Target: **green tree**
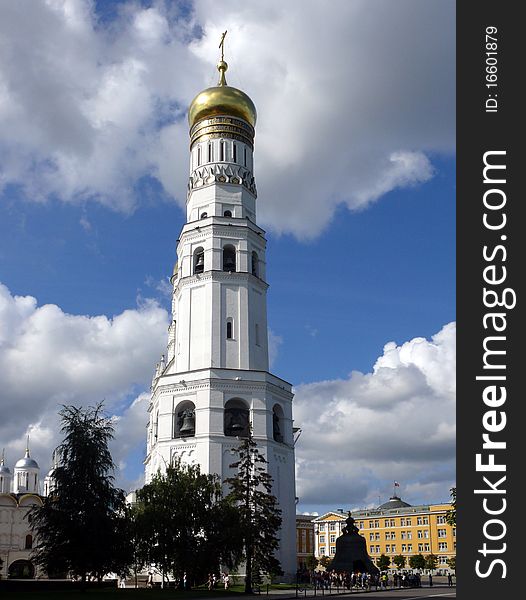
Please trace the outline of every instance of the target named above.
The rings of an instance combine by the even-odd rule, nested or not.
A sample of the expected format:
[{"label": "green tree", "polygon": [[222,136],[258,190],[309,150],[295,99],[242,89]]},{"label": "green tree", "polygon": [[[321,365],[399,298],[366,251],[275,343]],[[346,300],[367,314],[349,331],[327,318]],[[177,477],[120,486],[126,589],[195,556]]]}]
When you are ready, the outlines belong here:
[{"label": "green tree", "polygon": [[81,408],[65,405],[60,412],[63,440],[57,449],[61,464],[55,468],[53,489],[42,505],[32,508],[28,516],[30,526],[37,534],[38,543],[33,552],[33,560],[48,573],[70,573],[84,581],[90,575],[100,580],[108,572],[122,573],[130,559],[129,548],[121,533],[125,526],[125,496],[123,491],[114,487],[114,465],[108,446],[114,432],[111,420],[103,413],[103,403],[93,407]]},{"label": "green tree", "polygon": [[426,565],[426,560],[422,554],[416,554],[418,555],[413,555],[409,557],[409,566],[414,569],[424,569]]},{"label": "green tree", "polygon": [[391,563],[391,559],[387,556],[383,554],[381,554],[381,555],[377,560],[377,564],[378,568],[382,571],[388,569]]},{"label": "green tree", "polygon": [[406,565],[406,557],[400,554],[393,557],[393,562],[398,569],[403,569]]},{"label": "green tree", "polygon": [[454,556],[447,559],[447,563],[451,570],[452,569],[455,573],[456,571],[456,556]]},{"label": "green tree", "polygon": [[314,571],[318,565],[319,561],[314,555],[310,555],[306,558],[305,562],[306,568],[310,571]]},{"label": "green tree", "polygon": [[236,451],[238,455],[238,460],[230,466],[237,469],[237,474],[224,481],[231,488],[227,497],[230,502],[236,505],[239,514],[246,572],[245,583],[245,593],[252,593],[253,578],[257,571],[262,571],[272,576],[282,574],[281,564],[274,554],[280,545],[277,535],[281,522],[281,512],[278,506],[276,498],[272,493],[272,479],[267,470],[267,461],[259,450],[250,431],[249,436],[242,440]]},{"label": "green tree", "polygon": [[205,581],[208,573],[219,571],[221,564],[231,569],[241,560],[242,548],[238,511],[231,501],[222,497],[221,486],[217,475],[201,473],[199,465],[184,463],[176,457],[163,473],[157,473],[149,484],[137,491],[137,504],[135,510],[135,526],[139,564],[155,563],[161,572],[163,585],[169,574],[181,581],[185,572],[188,585]]},{"label": "green tree", "polygon": [[319,560],[319,564],[326,570],[328,570],[332,562],[332,560],[330,557],[323,555]]},{"label": "green tree", "polygon": [[446,513],[446,520],[448,524],[452,526],[456,526],[456,487],[450,488],[451,502],[452,507]]},{"label": "green tree", "polygon": [[425,557],[425,568],[432,570],[436,569],[438,563],[438,559],[436,555],[432,554],[430,554]]}]

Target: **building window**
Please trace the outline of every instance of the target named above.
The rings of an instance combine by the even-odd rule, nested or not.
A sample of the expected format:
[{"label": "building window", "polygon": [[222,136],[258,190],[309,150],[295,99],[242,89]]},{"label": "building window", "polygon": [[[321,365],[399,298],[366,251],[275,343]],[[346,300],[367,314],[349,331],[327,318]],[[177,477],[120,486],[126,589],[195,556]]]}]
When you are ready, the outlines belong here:
[{"label": "building window", "polygon": [[228,318],[226,324],[226,338],[229,339],[233,339],[233,322],[231,318]]},{"label": "building window", "polygon": [[335,554],[336,550],[337,549],[333,546],[331,546],[330,549],[330,554],[333,555]]},{"label": "building window", "polygon": [[331,531],[335,531],[336,529],[336,524],[334,523],[330,523],[329,526],[329,530]]},{"label": "building window", "polygon": [[255,342],[256,346],[260,346],[260,337],[259,324],[255,324]]},{"label": "building window", "polygon": [[230,210],[226,210],[225,209],[223,217],[224,216],[225,217],[230,217],[228,218],[232,217],[232,212]]},{"label": "building window", "polygon": [[448,546],[447,542],[439,542],[438,547],[438,549],[443,551],[447,551],[448,547]]},{"label": "building window", "polygon": [[437,524],[444,524],[446,522],[445,517],[444,515],[440,515],[438,516],[437,517]]},{"label": "building window", "polygon": [[447,536],[446,529],[438,529],[438,538],[446,538]]},{"label": "building window", "polygon": [[224,433],[226,436],[247,438],[249,434],[249,410],[245,402],[239,399],[231,399],[225,404],[224,419]]},{"label": "building window", "polygon": [[407,552],[407,548],[406,544],[402,544],[402,553],[406,553]]},{"label": "building window", "polygon": [[247,164],[247,150],[245,146],[244,148],[244,165],[246,168]]},{"label": "building window", "polygon": [[403,540],[407,539],[407,532],[403,531],[401,533],[401,539]]},{"label": "building window", "polygon": [[412,550],[412,544],[408,544],[408,552],[410,552],[411,554]]},{"label": "building window", "polygon": [[219,160],[220,162],[224,162],[225,158],[225,145],[224,141],[221,141],[220,144],[220,153]]},{"label": "building window", "polygon": [[375,534],[375,540],[380,540],[380,534],[381,533],[377,532]]},{"label": "building window", "polygon": [[372,541],[376,538],[374,538],[374,533],[370,533],[369,536],[370,541]]},{"label": "building window", "polygon": [[233,143],[233,162],[237,162],[237,147],[236,143]]},{"label": "building window", "polygon": [[425,536],[423,536],[423,532],[422,530],[418,530],[417,532],[417,536],[420,540],[421,539]]},{"label": "building window", "polygon": [[33,539],[32,535],[29,534],[25,536],[25,550],[32,549],[33,545]]},{"label": "building window", "polygon": [[198,247],[194,252],[193,261],[193,273],[198,274],[203,273],[204,269],[204,250],[202,247]]},{"label": "building window", "polygon": [[406,521],[406,526],[411,526],[412,524],[411,518],[407,518]]},{"label": "building window", "polygon": [[208,161],[209,163],[212,162],[213,154],[213,148],[211,143],[209,143],[208,146]]},{"label": "building window", "polygon": [[207,212],[203,212],[202,214],[201,212],[200,218],[202,219],[207,218],[208,214],[207,216]]},{"label": "building window", "polygon": [[319,543],[325,543],[325,535],[320,535],[319,538]]},{"label": "building window", "polygon": [[335,543],[336,539],[336,535],[330,535],[330,543]]},{"label": "building window", "polygon": [[198,146],[197,151],[197,166],[200,166],[201,164],[201,148],[202,147]]},{"label": "building window", "polygon": [[223,271],[228,272],[236,272],[236,251],[234,247],[230,245],[226,245],[223,249]]}]

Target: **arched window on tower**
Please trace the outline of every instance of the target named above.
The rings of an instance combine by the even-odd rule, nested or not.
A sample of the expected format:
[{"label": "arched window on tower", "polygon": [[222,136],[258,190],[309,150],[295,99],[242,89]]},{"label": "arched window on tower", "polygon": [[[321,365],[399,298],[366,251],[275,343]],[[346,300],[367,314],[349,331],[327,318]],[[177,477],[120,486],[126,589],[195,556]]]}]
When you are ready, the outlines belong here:
[{"label": "arched window on tower", "polygon": [[234,141],[233,146],[233,162],[237,162],[237,145]]},{"label": "arched window on tower", "polygon": [[252,253],[251,260],[251,264],[252,274],[257,277],[259,277],[259,260],[258,255],[254,250]]},{"label": "arched window on tower", "polygon": [[153,429],[153,432],[154,442],[157,442],[158,436],[158,430],[159,418],[159,414],[157,411],[155,418]]},{"label": "arched window on tower", "polygon": [[236,251],[233,245],[226,245],[223,249],[223,271],[232,272],[236,272]]},{"label": "arched window on tower", "polygon": [[275,404],[273,408],[272,414],[273,420],[273,439],[278,442],[283,443],[284,439],[283,434],[283,418],[284,416],[282,408],[279,404]]},{"label": "arched window on tower", "polygon": [[204,250],[202,247],[198,247],[194,252],[193,259],[193,273],[196,274],[203,273],[204,269]]},{"label": "arched window on tower", "polygon": [[207,216],[207,212],[203,212],[202,214],[201,212],[200,218],[203,219],[207,218],[208,214]]},{"label": "arched window on tower", "polygon": [[173,438],[184,437],[190,437],[195,435],[195,406],[193,402],[189,401],[183,401],[177,405],[174,411],[173,418]]},{"label": "arched window on tower", "polygon": [[219,161],[222,162],[225,160],[225,145],[224,141],[220,141],[219,148]]},{"label": "arched window on tower", "polygon": [[209,143],[208,146],[208,161],[209,163],[212,162],[213,156],[213,147],[211,143]]},{"label": "arched window on tower", "polygon": [[245,402],[240,399],[235,398],[230,400],[225,404],[224,417],[224,432],[225,436],[238,437],[243,437],[245,438],[249,436],[249,410]]},{"label": "arched window on tower", "polygon": [[224,213],[224,217],[232,217],[232,212],[229,210],[225,210]]},{"label": "arched window on tower", "polygon": [[233,320],[232,318],[228,318],[226,324],[226,338],[229,339],[233,339],[234,335],[233,330]]}]

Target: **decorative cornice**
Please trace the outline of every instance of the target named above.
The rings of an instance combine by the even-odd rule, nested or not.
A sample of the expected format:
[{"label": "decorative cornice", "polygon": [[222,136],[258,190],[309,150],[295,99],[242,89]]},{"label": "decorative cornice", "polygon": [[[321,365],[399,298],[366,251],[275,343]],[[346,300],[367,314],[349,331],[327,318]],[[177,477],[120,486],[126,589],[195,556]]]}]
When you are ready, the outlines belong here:
[{"label": "decorative cornice", "polygon": [[229,163],[211,163],[208,165],[200,166],[194,170],[189,178],[188,185],[188,196],[194,189],[218,183],[225,183],[243,186],[257,198],[257,192],[255,179],[250,170],[242,166]]},{"label": "decorative cornice", "polygon": [[174,298],[178,297],[183,288],[196,284],[208,282],[225,282],[229,283],[236,282],[250,283],[264,292],[268,289],[269,285],[261,279],[247,272],[228,272],[216,270],[210,270],[200,274],[183,277],[179,279],[173,293]]},{"label": "decorative cornice", "polygon": [[246,144],[252,149],[256,129],[244,120],[229,116],[215,116],[200,120],[190,129],[190,149],[197,143],[210,139],[224,138],[237,140]]}]

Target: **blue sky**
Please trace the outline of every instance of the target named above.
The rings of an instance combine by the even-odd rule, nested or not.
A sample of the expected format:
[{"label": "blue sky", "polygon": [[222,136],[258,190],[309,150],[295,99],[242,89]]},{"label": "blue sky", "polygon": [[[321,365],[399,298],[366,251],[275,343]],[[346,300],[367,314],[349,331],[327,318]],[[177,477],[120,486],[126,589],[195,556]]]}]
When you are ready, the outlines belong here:
[{"label": "blue sky", "polygon": [[[268,304],[275,373],[294,384],[302,435],[297,449],[300,508],[307,511],[373,503],[390,493],[393,476],[402,483],[401,493],[412,502],[445,500],[454,478],[454,406],[450,388],[454,346],[452,330],[432,340],[455,316],[454,3],[402,1],[397,6],[378,0],[367,11],[361,2],[336,2],[324,30],[316,25],[323,11],[323,2],[258,5],[249,1],[240,12],[235,3],[223,0],[221,17],[214,18],[214,2],[88,2],[73,0],[61,4],[41,4],[33,23],[23,19],[23,4],[2,8],[8,51],[0,65],[0,126],[0,282],[5,287],[0,309],[0,361],[5,405],[22,407],[0,427],[2,442],[15,457],[29,428],[43,467],[56,440],[53,416],[59,401],[83,403],[106,397],[110,411],[121,416],[115,448],[124,486],[131,487],[141,474],[146,392],[155,362],[163,349],[170,299],[166,289],[181,228],[187,172],[187,130],[183,108],[199,90],[214,82],[218,32],[229,28],[229,82],[243,88],[256,102],[259,118],[255,148],[259,220],[268,233]],[[364,459],[343,483],[335,471],[334,497],[326,498],[323,484],[306,483],[307,473],[325,469],[319,455],[319,422],[336,410],[345,438],[366,402],[368,416],[362,426],[374,435],[375,411],[364,386],[376,389],[379,380],[391,395],[394,427],[409,401],[422,408],[431,424],[418,424],[382,455]],[[116,345],[141,345],[133,357],[113,366],[110,358],[91,348],[90,339],[103,321]],[[15,392],[18,374],[40,359],[43,376],[52,372],[54,381],[38,386],[36,374],[25,393]],[[326,467],[339,457],[338,471],[346,469],[355,449],[335,439],[326,447]],[[393,453],[410,454],[425,437],[438,440],[436,457],[431,446],[424,460],[396,459]],[[122,324],[129,319],[152,333],[149,342]],[[99,364],[104,365],[99,387],[81,390],[84,380],[99,379]],[[75,357],[73,368],[57,367],[59,357]],[[352,41],[346,33],[358,21],[362,25]],[[33,46],[19,40],[36,30]],[[120,427],[137,433],[125,443]],[[47,33],[38,30],[38,19],[50,25]],[[52,48],[58,42],[65,50],[62,58]],[[424,358],[417,360],[417,348],[427,347]],[[57,306],[50,320],[45,304]],[[313,50],[312,35],[320,37]]]}]

